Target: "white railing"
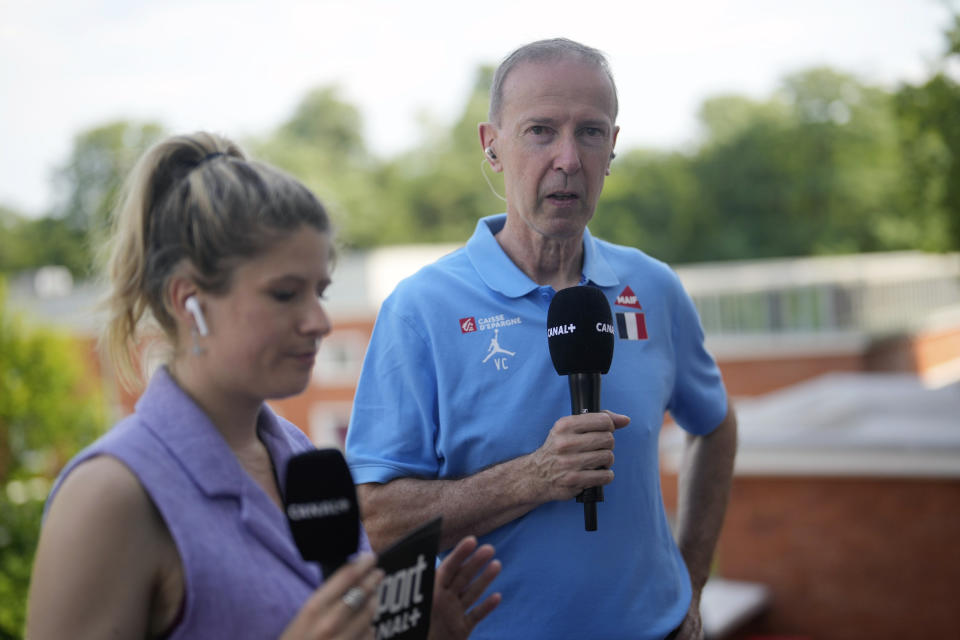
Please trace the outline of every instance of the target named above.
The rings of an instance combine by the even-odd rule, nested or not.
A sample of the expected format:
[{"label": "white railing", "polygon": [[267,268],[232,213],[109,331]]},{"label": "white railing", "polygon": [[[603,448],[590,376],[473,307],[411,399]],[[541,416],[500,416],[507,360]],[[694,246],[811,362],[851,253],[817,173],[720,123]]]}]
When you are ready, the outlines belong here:
[{"label": "white railing", "polygon": [[707,335],[721,336],[753,334],[773,334],[845,332],[886,333],[909,329],[933,312],[960,304],[960,254],[939,255],[905,252],[898,253],[693,265],[676,269],[696,304]]}]

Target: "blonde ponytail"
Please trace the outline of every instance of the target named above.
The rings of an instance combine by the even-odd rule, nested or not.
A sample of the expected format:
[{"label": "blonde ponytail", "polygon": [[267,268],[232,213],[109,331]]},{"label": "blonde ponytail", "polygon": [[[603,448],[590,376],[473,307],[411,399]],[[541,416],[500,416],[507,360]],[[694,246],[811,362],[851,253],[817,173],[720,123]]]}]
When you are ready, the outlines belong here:
[{"label": "blonde ponytail", "polygon": [[153,319],[170,341],[176,339],[176,326],[167,306],[166,285],[174,270],[186,261],[196,274],[199,287],[216,293],[227,291],[234,265],[255,255],[305,223],[327,233],[331,230],[325,209],[309,190],[292,177],[269,166],[247,160],[240,148],[229,140],[202,131],[196,134],[167,138],[143,154],[126,182],[121,203],[114,213],[113,230],[107,249],[106,274],[109,289],[104,304],[108,315],[100,342],[125,389],[135,389],[144,377],[137,363],[141,348],[139,330],[146,319]]}]

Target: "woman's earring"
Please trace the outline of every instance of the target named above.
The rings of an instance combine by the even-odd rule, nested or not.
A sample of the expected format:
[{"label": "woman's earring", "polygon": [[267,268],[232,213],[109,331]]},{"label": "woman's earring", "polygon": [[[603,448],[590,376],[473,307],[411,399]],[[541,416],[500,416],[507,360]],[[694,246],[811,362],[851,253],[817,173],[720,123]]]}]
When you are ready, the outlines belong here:
[{"label": "woman's earring", "polygon": [[195,325],[191,330],[193,341],[192,353],[199,355],[205,352],[205,348],[200,345],[199,341],[199,337],[208,335],[208,330],[205,319],[196,297],[190,295],[185,302],[185,308],[194,317]]},{"label": "woman's earring", "polygon": [[191,352],[195,355],[202,355],[207,350],[200,344],[199,339],[201,333],[196,326],[191,328],[192,341],[193,341]]}]

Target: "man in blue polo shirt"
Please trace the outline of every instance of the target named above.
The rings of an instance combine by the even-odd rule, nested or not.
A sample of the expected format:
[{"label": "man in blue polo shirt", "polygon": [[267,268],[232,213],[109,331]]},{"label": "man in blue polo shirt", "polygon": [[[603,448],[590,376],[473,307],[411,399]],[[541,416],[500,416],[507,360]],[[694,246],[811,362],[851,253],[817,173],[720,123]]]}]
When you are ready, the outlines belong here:
[{"label": "man in blue polo shirt", "polygon": [[[657,639],[701,637],[699,602],[726,507],[736,443],[736,425],[717,367],[703,345],[703,333],[694,306],[670,268],[639,251],[593,238],[587,229],[610,166],[618,130],[616,87],[602,53],[562,38],[525,45],[506,58],[494,75],[489,121],[479,126],[481,145],[493,170],[504,173],[507,213],[482,219],[466,246],[404,280],[381,307],[359,384],[347,440],[347,453],[362,502],[365,526],[375,549],[436,515],[444,516],[442,549],[469,533],[495,545],[504,567],[497,585],[504,602],[474,631],[473,638]],[[552,368],[546,337],[546,312],[556,290],[586,284],[601,288],[613,309],[619,337],[609,373],[603,378],[602,401],[607,412],[571,416],[568,384]],[[668,524],[658,482],[658,437],[665,410],[690,434],[681,480],[676,542]],[[584,531],[582,507],[573,498],[585,488],[605,484],[605,501],[599,504],[599,530]]]}]

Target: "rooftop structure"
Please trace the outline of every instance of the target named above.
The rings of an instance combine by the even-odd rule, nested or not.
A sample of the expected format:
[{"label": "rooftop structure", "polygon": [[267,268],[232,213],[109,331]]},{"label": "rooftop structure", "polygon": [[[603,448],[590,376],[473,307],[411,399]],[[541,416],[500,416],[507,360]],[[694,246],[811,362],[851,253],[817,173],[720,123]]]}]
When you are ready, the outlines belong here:
[{"label": "rooftop structure", "polygon": [[[739,427],[739,445],[736,464],[737,475],[802,476],[879,476],[960,478],[960,382],[931,389],[916,375],[905,373],[859,373],[840,372],[827,374],[756,398],[743,398],[736,402]],[[680,433],[665,432],[663,442],[666,465],[676,468],[681,448]]]}]

